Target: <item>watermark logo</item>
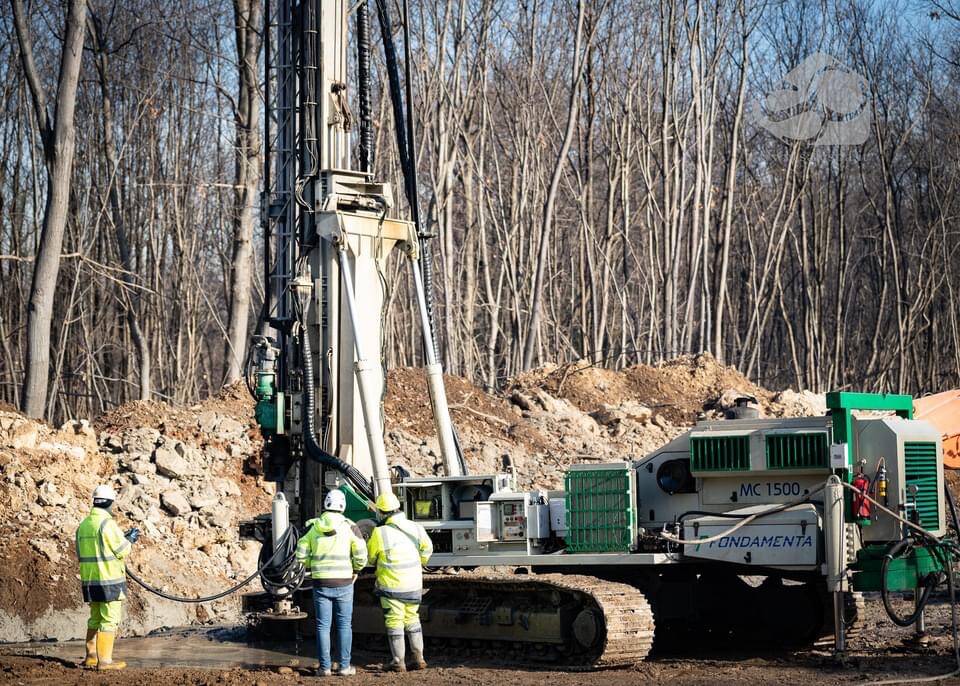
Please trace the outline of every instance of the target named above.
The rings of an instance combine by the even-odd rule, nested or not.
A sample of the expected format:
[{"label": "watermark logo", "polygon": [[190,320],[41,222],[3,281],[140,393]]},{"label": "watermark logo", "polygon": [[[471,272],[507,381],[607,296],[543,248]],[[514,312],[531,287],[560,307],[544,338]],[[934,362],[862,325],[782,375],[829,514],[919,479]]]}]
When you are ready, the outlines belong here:
[{"label": "watermark logo", "polygon": [[752,122],[783,140],[803,141],[815,146],[830,145],[861,145],[868,138],[871,113],[868,103],[866,80],[831,56],[819,51],[809,56],[783,78],[785,88],[774,90],[765,97],[763,103],[754,103],[749,117]]}]

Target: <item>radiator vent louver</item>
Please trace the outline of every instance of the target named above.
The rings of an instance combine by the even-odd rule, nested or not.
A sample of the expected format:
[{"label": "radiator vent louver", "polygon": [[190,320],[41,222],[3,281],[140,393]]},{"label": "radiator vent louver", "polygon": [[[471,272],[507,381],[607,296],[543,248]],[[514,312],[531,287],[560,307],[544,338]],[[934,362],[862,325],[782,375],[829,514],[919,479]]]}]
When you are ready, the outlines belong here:
[{"label": "radiator vent louver", "polygon": [[805,432],[801,433],[767,434],[765,438],[767,468],[773,470],[814,469],[828,469],[830,464],[829,445],[826,432]]},{"label": "radiator vent louver", "polygon": [[[916,486],[918,490],[916,500],[920,523],[925,529],[933,531],[940,529],[939,503],[937,459],[937,445],[932,442],[904,442],[904,466],[906,487]],[[911,497],[907,495],[908,503]]]},{"label": "radiator vent louver", "polygon": [[751,466],[750,453],[750,435],[728,435],[726,436],[693,436],[690,440],[691,471],[698,472],[749,471]]},{"label": "radiator vent louver", "polygon": [[633,546],[634,531],[636,526],[635,491],[629,466],[622,469],[604,468],[567,471],[565,478],[567,532],[565,536],[568,551],[582,553],[629,552]]}]

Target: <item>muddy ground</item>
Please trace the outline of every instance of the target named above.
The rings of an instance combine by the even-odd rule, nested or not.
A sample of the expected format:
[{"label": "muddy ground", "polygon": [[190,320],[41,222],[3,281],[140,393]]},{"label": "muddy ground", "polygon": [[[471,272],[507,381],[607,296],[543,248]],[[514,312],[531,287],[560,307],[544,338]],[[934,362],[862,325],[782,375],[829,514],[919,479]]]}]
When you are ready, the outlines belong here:
[{"label": "muddy ground", "polygon": [[[897,628],[888,621],[878,599],[869,599],[862,634],[853,641],[846,661],[835,661],[829,649],[819,648],[801,652],[767,650],[761,654],[736,648],[713,649],[691,646],[660,653],[634,668],[584,672],[500,662],[493,658],[450,658],[430,654],[431,668],[425,672],[402,675],[384,674],[379,670],[385,654],[360,648],[353,651],[358,674],[348,682],[356,684],[480,684],[492,686],[549,684],[553,686],[664,683],[683,685],[751,684],[864,684],[886,679],[907,679],[948,673],[953,667],[949,604],[940,598],[928,610],[928,643],[922,647],[910,644],[911,630]],[[150,686],[177,684],[307,684],[339,681],[314,677],[310,643],[255,648],[240,642],[243,632],[215,629],[129,639],[118,644],[117,654],[131,664],[125,672],[105,674],[82,671],[73,665],[82,650],[80,642],[5,646],[0,655],[0,682],[30,684],[92,684]],[[938,683],[960,685],[960,678],[954,677]]]}]

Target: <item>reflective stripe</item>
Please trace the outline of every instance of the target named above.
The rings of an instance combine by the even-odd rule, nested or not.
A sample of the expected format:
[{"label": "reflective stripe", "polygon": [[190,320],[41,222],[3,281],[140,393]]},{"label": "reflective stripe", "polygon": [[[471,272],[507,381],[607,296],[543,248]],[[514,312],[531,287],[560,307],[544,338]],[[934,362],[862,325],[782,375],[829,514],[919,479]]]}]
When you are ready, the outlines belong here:
[{"label": "reflective stripe", "polygon": [[87,557],[79,556],[78,558],[81,563],[88,562],[104,562],[113,561],[117,559],[115,556],[111,555],[107,557],[95,556],[91,557]]},{"label": "reflective stripe", "polygon": [[413,562],[406,562],[392,563],[381,560],[380,565],[388,569],[395,570],[399,570],[421,568],[419,561]]},{"label": "reflective stripe", "polygon": [[107,579],[105,580],[89,581],[81,582],[84,588],[88,588],[107,587],[125,584],[125,579]]}]

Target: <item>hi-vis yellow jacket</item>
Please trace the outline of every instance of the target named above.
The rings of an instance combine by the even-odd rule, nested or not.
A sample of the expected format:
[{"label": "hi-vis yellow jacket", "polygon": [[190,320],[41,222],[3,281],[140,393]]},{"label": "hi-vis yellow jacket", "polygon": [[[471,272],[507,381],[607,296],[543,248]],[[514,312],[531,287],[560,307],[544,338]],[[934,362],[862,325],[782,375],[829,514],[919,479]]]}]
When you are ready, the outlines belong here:
[{"label": "hi-vis yellow jacket", "polygon": [[365,567],[367,556],[367,548],[356,525],[339,512],[324,512],[320,517],[307,522],[309,528],[306,534],[299,539],[296,551],[296,558],[310,571],[312,579],[327,580],[350,580],[354,573]]},{"label": "hi-vis yellow jacket", "polygon": [[123,532],[107,510],[100,508],[93,508],[90,513],[80,524],[76,533],[76,552],[79,560],[82,590],[84,602],[110,602],[124,599],[126,590],[126,577],[124,559],[130,552],[131,545],[124,537]]},{"label": "hi-vis yellow jacket", "polygon": [[422,594],[422,566],[426,564],[433,552],[432,542],[424,529],[418,523],[408,520],[403,513],[396,513],[387,519],[384,525],[377,527],[372,534],[367,544],[369,563],[376,566],[376,591],[378,595],[389,598],[419,602]]}]

